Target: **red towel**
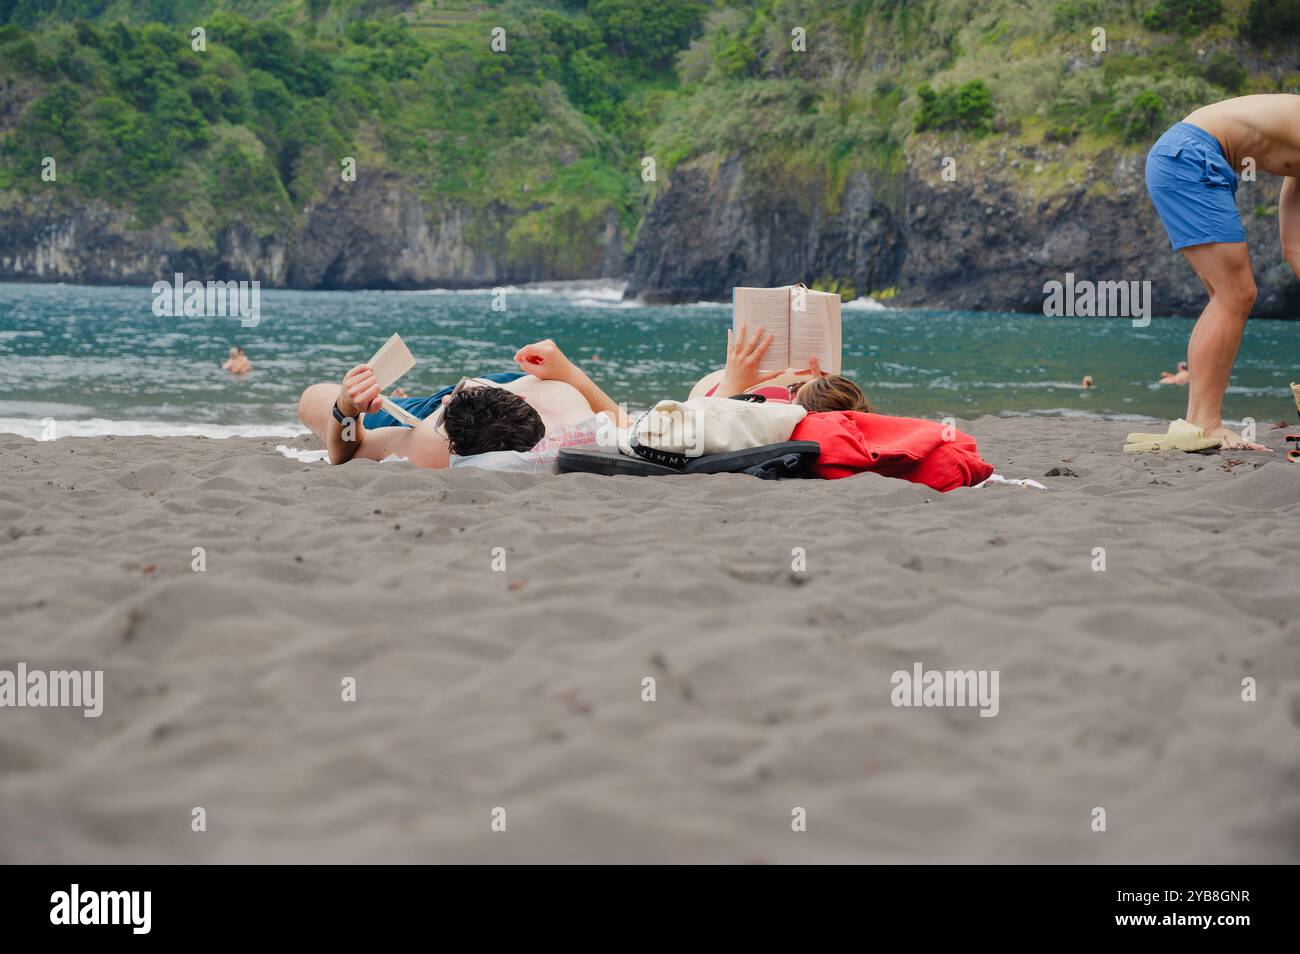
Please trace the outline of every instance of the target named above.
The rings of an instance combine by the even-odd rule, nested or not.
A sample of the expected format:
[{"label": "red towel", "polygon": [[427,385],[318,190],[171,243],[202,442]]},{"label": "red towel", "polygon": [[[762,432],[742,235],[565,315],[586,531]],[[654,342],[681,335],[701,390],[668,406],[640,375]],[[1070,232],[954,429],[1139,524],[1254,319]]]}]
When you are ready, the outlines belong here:
[{"label": "red towel", "polygon": [[994,468],[980,457],[974,439],[953,427],[938,422],[861,412],[838,411],[808,414],[796,427],[790,440],[816,441],[822,447],[819,460],[813,469],[817,476],[829,479],[843,478],[867,471],[923,484],[940,491],[978,484],[992,475]]}]

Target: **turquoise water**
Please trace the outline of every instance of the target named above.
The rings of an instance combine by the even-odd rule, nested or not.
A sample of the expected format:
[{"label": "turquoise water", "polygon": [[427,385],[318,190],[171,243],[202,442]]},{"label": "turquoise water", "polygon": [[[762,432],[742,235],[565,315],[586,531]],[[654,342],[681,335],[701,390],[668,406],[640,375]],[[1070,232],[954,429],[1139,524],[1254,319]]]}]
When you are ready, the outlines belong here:
[{"label": "turquoise water", "polygon": [[[461,374],[508,369],[515,348],[532,340],[551,336],[614,397],[641,406],[663,397],[683,397],[695,380],[721,364],[730,305],[641,306],[622,302],[616,286],[560,285],[507,291],[505,312],[491,310],[492,292],[334,292],[262,291],[260,324],[246,329],[235,318],[157,318],[149,288],[0,284],[0,430],[37,435],[42,419],[55,418],[60,434],[174,432],[190,427],[209,434],[294,432],[296,398],[306,383],[339,379],[349,367],[366,359],[391,332],[401,333],[420,363],[400,384],[414,395],[456,381]],[[844,366],[885,413],[927,417],[993,414],[1054,414],[1167,419],[1183,415],[1186,390],[1151,383],[1184,356],[1190,320],[1158,317],[1143,330],[1117,319],[1050,318],[1039,315],[846,308],[844,315]],[[1287,383],[1300,379],[1300,322],[1253,320],[1248,326],[1225,407],[1226,417],[1276,421],[1295,412]],[[245,347],[256,370],[241,381],[218,369],[232,343]],[[1077,385],[1086,373],[1096,378],[1096,389],[1085,393]]]}]

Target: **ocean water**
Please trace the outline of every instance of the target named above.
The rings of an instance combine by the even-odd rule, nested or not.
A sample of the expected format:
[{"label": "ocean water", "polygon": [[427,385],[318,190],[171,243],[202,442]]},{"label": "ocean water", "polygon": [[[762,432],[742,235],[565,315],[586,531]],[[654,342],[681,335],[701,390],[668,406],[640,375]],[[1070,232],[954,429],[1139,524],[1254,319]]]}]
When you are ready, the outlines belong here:
[{"label": "ocean water", "polygon": [[[55,435],[110,434],[290,435],[299,432],[294,405],[305,384],[340,379],[351,366],[367,359],[389,334],[399,332],[419,363],[400,383],[413,396],[453,382],[463,375],[511,369],[514,350],[528,342],[550,336],[614,398],[641,407],[662,398],[684,398],[694,381],[722,364],[730,304],[647,306],[622,301],[620,286],[607,283],[559,283],[506,290],[504,311],[493,311],[491,291],[321,292],[262,290],[260,323],[246,329],[237,318],[155,317],[148,287],[0,284],[0,430],[39,437],[53,418]],[[887,309],[851,303],[843,315],[843,366],[884,413],[923,417],[998,415],[1076,415],[1137,420],[1178,418],[1185,411],[1186,389],[1153,383],[1184,355],[1191,320],[1157,317],[1144,329],[1120,319],[1050,318],[1042,315]],[[1276,421],[1297,413],[1287,384],[1300,378],[1300,322],[1252,320],[1248,325],[1225,405],[1225,418]],[[219,369],[233,343],[245,347],[255,370],[238,381]],[[1085,373],[1096,379],[1093,391],[1078,387]]]}]

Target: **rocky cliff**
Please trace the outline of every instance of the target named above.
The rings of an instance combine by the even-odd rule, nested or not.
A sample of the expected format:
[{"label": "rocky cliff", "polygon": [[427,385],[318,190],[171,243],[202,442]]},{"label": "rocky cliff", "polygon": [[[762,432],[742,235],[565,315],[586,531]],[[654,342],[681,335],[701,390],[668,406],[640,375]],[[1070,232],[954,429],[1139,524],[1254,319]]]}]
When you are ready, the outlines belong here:
[{"label": "rocky cliff", "polygon": [[[951,309],[1041,311],[1046,281],[1063,281],[1067,272],[1093,281],[1151,281],[1154,314],[1197,314],[1205,303],[1205,290],[1181,255],[1173,253],[1145,190],[1142,154],[1102,152],[1080,163],[1065,145],[1019,146],[990,140],[960,146],[922,137],[911,145],[903,172],[851,175],[832,203],[824,185],[795,194],[764,177],[749,174],[739,156],[706,157],[675,168],[645,214],[630,259],[627,294],[650,302],[729,298],[735,285],[771,286],[802,280],[868,293],[892,290],[894,304]],[[1300,314],[1300,286],[1280,255],[1276,213],[1280,181],[1265,174],[1258,182],[1241,182],[1237,199],[1247,229],[1259,291],[1256,315],[1293,318]]]},{"label": "rocky cliff", "polygon": [[584,253],[575,265],[571,247],[564,255],[509,253],[509,235],[519,213],[500,205],[478,210],[450,203],[434,209],[395,174],[377,174],[334,186],[269,235],[237,220],[200,240],[175,221],[143,229],[134,226],[130,212],[99,200],[82,203],[68,201],[53,191],[10,201],[0,212],[0,280],[146,284],[179,271],[198,279],[256,279],[269,286],[320,289],[471,287],[543,280],[620,277],[624,266],[623,238],[613,213],[593,227],[590,235],[574,237]]},{"label": "rocky cliff", "polygon": [[[511,255],[509,233],[518,213],[500,206],[477,211],[451,204],[431,208],[396,174],[379,174],[334,186],[270,236],[236,221],[200,244],[173,222],[142,230],[132,226],[129,213],[101,201],[78,204],[39,194],[0,210],[0,280],[146,284],[179,271],[197,278],[258,279],[268,286],[319,289],[466,287],[567,279],[628,277],[627,295],[653,303],[727,299],[735,285],[775,285],[800,280],[868,294],[889,290],[896,305],[957,309],[1040,311],[1046,282],[1063,280],[1067,272],[1094,281],[1151,281],[1154,314],[1198,314],[1205,290],[1180,255],[1173,253],[1145,192],[1140,154],[1105,152],[1083,163],[1071,162],[1067,146],[1014,147],[987,142],[959,146],[921,138],[913,144],[902,172],[851,174],[834,196],[821,181],[779,182],[748,172],[740,156],[711,156],[684,163],[670,174],[646,209],[631,254],[625,260],[619,223],[612,214],[582,244],[586,256],[575,268],[571,256]],[[1248,233],[1259,292],[1255,315],[1292,318],[1300,314],[1300,286],[1283,260],[1277,238],[1278,180],[1268,175],[1239,185],[1238,201]]]}]

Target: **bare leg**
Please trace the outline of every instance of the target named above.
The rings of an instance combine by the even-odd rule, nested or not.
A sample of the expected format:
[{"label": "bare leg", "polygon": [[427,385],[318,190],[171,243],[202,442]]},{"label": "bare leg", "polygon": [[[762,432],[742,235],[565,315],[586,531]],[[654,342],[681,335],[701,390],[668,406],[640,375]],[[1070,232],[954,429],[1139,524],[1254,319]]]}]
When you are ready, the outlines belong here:
[{"label": "bare leg", "polygon": [[1224,448],[1266,449],[1223,427],[1221,416],[1222,403],[1246,321],[1255,302],[1256,291],[1246,243],[1212,243],[1183,249],[1183,253],[1211,294],[1209,302],[1194,327],[1188,346],[1188,360],[1190,373],[1187,420],[1204,430],[1208,436],[1222,438]]}]

